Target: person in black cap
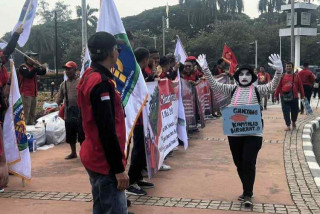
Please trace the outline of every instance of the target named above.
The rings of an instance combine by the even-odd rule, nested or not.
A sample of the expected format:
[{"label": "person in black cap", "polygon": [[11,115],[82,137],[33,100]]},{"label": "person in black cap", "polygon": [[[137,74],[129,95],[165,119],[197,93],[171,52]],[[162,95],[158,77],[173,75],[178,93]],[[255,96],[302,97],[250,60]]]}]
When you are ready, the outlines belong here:
[{"label": "person in black cap", "polygon": [[38,54],[28,50],[25,54],[29,57],[24,57],[25,63],[19,67],[19,87],[22,98],[26,125],[32,125],[34,124],[37,102],[38,86],[37,81],[38,75],[45,75],[48,68],[47,64],[42,65],[37,61]]},{"label": "person in black cap", "polygon": [[[260,96],[273,92],[277,87],[280,81],[283,70],[281,59],[278,55],[271,55],[269,58],[272,63],[269,63],[269,66],[276,70],[275,76],[271,82],[267,84],[254,86],[253,83],[257,80],[257,76],[250,66],[241,66],[234,74],[234,78],[238,85],[224,84],[218,82],[213,78],[208,66],[205,55],[200,55],[198,58],[198,62],[202,68],[209,83],[212,89],[220,92],[231,98],[231,103],[229,107],[245,105],[255,105],[260,104]],[[238,200],[242,201],[247,206],[252,206],[253,189],[256,171],[256,161],[258,153],[262,145],[262,131],[261,134],[249,135],[236,135],[228,136],[229,144],[233,159],[243,186],[243,193],[239,196]],[[228,118],[224,118],[224,120],[231,120]]]},{"label": "person in black cap", "polygon": [[85,139],[81,146],[80,155],[81,161],[88,173],[92,189],[93,201],[93,214],[127,214],[127,202],[125,192],[129,185],[129,178],[125,169],[126,164],[125,149],[126,136],[125,123],[125,115],[122,106],[120,93],[116,88],[113,75],[110,70],[116,64],[119,54],[120,49],[114,36],[105,32],[96,32],[88,41],[88,47],[92,61],[91,66],[86,70],[81,79],[77,88],[78,92],[78,104],[81,112],[83,129],[85,134]]}]

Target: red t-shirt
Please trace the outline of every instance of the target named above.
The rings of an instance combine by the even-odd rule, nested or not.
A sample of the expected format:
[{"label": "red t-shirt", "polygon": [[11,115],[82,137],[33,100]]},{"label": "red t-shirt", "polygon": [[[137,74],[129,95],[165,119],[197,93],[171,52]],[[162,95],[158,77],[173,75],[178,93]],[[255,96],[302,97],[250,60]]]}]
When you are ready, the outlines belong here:
[{"label": "red t-shirt", "polygon": [[269,73],[263,72],[265,73],[260,72],[257,74],[258,78],[258,83],[261,84],[265,84],[271,81],[269,80],[271,79]]},{"label": "red t-shirt", "polygon": [[152,74],[152,67],[151,69],[148,65],[144,70],[148,77],[149,76]]},{"label": "red t-shirt", "polygon": [[194,74],[189,75],[191,76],[184,75],[183,79],[189,81],[189,80],[193,81],[197,81],[197,76]]},{"label": "red t-shirt", "polygon": [[[299,77],[299,75],[295,75],[294,73],[294,83],[293,81],[293,75],[291,74],[284,74],[284,75],[279,84],[275,92],[275,97],[278,97],[280,93],[281,97],[282,96],[284,92],[288,92],[292,90],[294,95],[294,98],[298,98],[298,93],[302,94],[301,95],[301,98],[304,98],[305,96],[303,87],[302,82]],[[294,84],[292,85],[293,82]]]},{"label": "red t-shirt", "polygon": [[315,81],[315,77],[311,71],[307,69],[304,69],[299,72],[298,73],[299,77],[301,80],[303,85],[306,85],[313,86],[313,85]]}]

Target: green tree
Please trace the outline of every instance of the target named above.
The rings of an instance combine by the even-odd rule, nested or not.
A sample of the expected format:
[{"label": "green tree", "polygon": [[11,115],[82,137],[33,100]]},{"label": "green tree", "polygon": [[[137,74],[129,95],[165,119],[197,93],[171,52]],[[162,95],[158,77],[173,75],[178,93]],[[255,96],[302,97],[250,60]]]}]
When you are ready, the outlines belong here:
[{"label": "green tree", "polygon": [[[87,8],[87,21],[88,25],[93,26],[91,27],[96,27],[97,25],[98,18],[94,15],[97,11],[98,13],[98,9],[94,8],[91,8],[88,3]],[[80,6],[76,6],[76,10],[77,16],[80,20],[82,17],[82,7]]]}]

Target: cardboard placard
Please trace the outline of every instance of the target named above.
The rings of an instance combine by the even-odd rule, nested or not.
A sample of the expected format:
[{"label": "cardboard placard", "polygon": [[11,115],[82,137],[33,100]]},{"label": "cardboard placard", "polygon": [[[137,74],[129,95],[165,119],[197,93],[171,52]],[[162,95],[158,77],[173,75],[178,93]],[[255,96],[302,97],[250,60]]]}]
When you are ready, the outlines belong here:
[{"label": "cardboard placard", "polygon": [[262,124],[261,112],[260,105],[242,105],[240,106],[235,106],[227,107],[222,110],[223,122],[223,128],[224,134],[228,136],[232,136],[251,135],[262,134],[263,129]]}]

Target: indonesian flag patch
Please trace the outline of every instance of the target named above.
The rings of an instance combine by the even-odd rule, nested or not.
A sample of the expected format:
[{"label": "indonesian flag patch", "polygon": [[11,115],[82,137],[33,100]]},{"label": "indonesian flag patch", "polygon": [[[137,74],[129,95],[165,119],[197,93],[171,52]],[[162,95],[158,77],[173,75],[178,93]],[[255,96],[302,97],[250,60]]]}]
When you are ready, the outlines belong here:
[{"label": "indonesian flag patch", "polygon": [[110,97],[109,92],[105,92],[100,94],[101,100],[102,101],[110,100]]}]

